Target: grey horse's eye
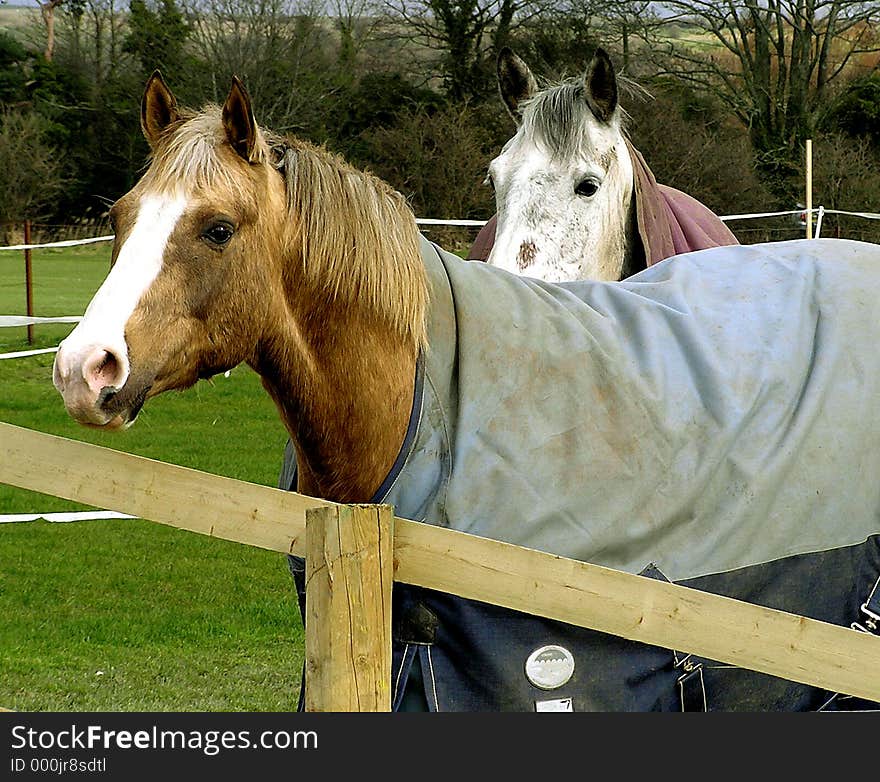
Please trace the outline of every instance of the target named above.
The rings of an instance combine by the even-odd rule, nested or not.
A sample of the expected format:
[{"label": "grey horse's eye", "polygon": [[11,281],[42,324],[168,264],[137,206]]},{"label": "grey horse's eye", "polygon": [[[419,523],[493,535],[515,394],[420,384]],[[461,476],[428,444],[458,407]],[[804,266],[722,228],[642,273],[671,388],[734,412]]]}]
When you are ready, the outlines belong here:
[{"label": "grey horse's eye", "polygon": [[577,184],[575,188],[575,193],[580,196],[587,197],[591,197],[595,195],[599,188],[599,182],[592,178],[586,178]]}]

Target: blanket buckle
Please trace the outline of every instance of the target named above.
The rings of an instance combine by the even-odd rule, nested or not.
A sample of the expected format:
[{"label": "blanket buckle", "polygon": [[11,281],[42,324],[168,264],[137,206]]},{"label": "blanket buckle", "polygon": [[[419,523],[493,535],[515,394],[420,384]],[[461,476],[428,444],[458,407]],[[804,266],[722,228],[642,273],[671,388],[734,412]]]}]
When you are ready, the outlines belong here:
[{"label": "blanket buckle", "polygon": [[869,610],[867,602],[861,606],[861,611],[865,614],[867,618],[863,620],[864,625],[857,622],[851,623],[851,628],[858,631],[869,634],[880,635],[880,615],[876,614]]},{"label": "blanket buckle", "polygon": [[860,606],[860,610],[865,616],[863,623],[855,622],[851,623],[851,628],[861,632],[876,635],[880,635],[880,579],[879,577],[866,601]]}]

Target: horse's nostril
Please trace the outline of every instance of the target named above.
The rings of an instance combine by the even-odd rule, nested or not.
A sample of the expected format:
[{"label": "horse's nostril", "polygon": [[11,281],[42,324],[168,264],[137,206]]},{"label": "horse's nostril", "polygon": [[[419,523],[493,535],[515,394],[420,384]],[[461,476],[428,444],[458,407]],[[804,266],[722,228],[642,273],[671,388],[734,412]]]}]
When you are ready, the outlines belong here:
[{"label": "horse's nostril", "polygon": [[106,371],[113,372],[117,364],[115,357],[110,352],[106,352],[103,359],[97,368],[97,373],[102,374]]},{"label": "horse's nostril", "polygon": [[123,372],[122,363],[113,351],[98,348],[83,365],[83,376],[94,393],[103,395],[104,390],[109,388],[114,393],[121,384],[120,380]]}]

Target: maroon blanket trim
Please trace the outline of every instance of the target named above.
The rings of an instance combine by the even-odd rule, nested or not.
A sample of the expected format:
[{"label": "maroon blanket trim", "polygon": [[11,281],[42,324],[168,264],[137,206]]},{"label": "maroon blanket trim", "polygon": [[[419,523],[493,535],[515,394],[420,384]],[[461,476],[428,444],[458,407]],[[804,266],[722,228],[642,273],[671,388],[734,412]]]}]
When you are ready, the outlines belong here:
[{"label": "maroon blanket trim", "polygon": [[716,215],[698,200],[672,187],[658,184],[653,174],[640,152],[627,141],[633,164],[637,222],[645,253],[646,265],[650,266],[673,255],[714,247],[738,244],[736,237]]},{"label": "maroon blanket trim", "polygon": [[483,226],[478,233],[467,255],[467,260],[473,260],[486,261],[490,254],[494,243],[497,221],[497,216],[493,215]]}]

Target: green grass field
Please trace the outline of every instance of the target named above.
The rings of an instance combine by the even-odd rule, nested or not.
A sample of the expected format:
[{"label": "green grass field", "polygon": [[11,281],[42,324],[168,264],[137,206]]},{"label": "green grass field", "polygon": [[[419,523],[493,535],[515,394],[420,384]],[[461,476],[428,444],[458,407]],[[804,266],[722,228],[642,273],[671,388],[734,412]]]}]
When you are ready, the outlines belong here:
[{"label": "green grass field", "polygon": [[[284,711],[296,708],[302,664],[303,634],[285,557],[134,519],[64,524],[43,522],[0,524],[0,707],[18,710],[102,711]],[[114,434],[83,429],[71,421],[51,383],[52,354],[0,361],[0,421],[262,484],[275,485],[286,435],[256,375],[244,366],[183,393],[169,394],[150,401],[131,430]],[[38,316],[80,315],[109,267],[109,244],[81,248],[34,251],[34,310]],[[21,253],[0,252],[0,315],[25,313],[24,261]],[[82,509],[71,502],[0,485],[0,514]],[[54,346],[72,329],[71,324],[35,326],[35,347]],[[26,328],[0,328],[0,353],[28,349]]]}]

